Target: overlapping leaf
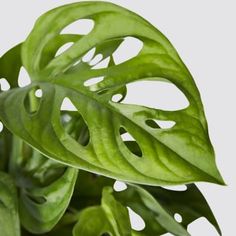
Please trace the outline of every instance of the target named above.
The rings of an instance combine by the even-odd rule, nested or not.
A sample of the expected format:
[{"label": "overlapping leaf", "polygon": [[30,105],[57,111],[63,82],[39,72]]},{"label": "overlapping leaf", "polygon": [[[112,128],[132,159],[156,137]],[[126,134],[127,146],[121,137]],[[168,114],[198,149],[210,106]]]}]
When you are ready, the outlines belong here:
[{"label": "overlapping leaf", "polygon": [[[215,165],[214,152],[208,137],[207,125],[199,93],[190,74],[167,39],[161,33],[145,20],[133,13],[113,4],[100,2],[81,2],[60,7],[45,14],[38,20],[33,30],[24,44],[22,50],[23,65],[27,70],[33,82],[30,86],[5,92],[0,95],[0,118],[10,130],[49,157],[71,166],[119,179],[134,182],[156,185],[184,183],[196,181],[206,181],[218,183],[224,183]],[[185,95],[190,104],[186,109],[175,111],[166,111],[135,105],[121,104],[111,101],[112,97],[120,91],[126,84],[144,79],[156,81],[165,79],[176,85]],[[88,128],[89,134],[89,142],[85,145],[80,143],[70,135],[66,131],[61,123],[60,114],[61,106],[65,97],[69,98],[80,114]],[[112,57],[113,53],[127,36],[137,38],[143,42],[143,47],[141,51],[136,57],[121,64],[115,65]],[[60,35],[61,31],[68,25],[78,19],[92,19],[95,23],[93,30],[87,35]],[[85,53],[95,47],[97,54],[103,54],[103,59],[110,57],[111,62],[106,69],[96,69],[81,60]],[[156,120],[170,120],[176,123],[174,127],[170,129],[153,128],[147,121]],[[120,130],[127,132],[135,138],[131,145],[139,148],[139,155],[130,149],[122,139]],[[64,43],[70,41],[74,42],[73,46],[59,56],[54,57],[56,51]],[[91,78],[103,76],[103,81],[89,87],[83,85]],[[36,89],[41,89],[43,93],[42,98],[36,100],[32,95]],[[27,108],[27,100],[29,95],[32,111]]]},{"label": "overlapping leaf", "polygon": [[[143,230],[139,231],[132,230],[132,235],[142,236],[157,235],[161,235],[168,232],[181,236],[190,234],[186,230],[188,225],[200,217],[204,217],[213,225],[221,236],[221,232],[217,222],[209,206],[201,193],[195,185],[188,185],[186,191],[177,191],[165,189],[161,187],[150,187],[131,185],[125,190],[120,192],[113,192],[114,198],[124,206],[128,206],[139,215],[142,217],[145,223],[145,227]],[[107,178],[95,176],[81,171],[79,175],[73,198],[70,206],[82,212],[84,208],[100,204],[102,189],[107,186],[113,186],[114,181]],[[177,213],[182,216],[182,222],[178,223],[173,216]]]},{"label": "overlapping leaf", "polygon": [[16,187],[12,179],[9,175],[5,173],[0,171],[0,231],[1,235],[8,236],[20,236],[20,226],[18,212],[18,203]]},{"label": "overlapping leaf", "polygon": [[77,177],[77,170],[60,164],[47,158],[27,145],[21,140],[17,138],[14,138],[13,147],[13,151],[10,164],[10,173],[15,179],[20,190],[19,205],[19,209],[21,224],[29,231],[37,234],[50,231],[58,222],[68,207],[74,188]]},{"label": "overlapping leaf", "polygon": [[78,222],[75,226],[73,230],[73,236],[78,236],[85,235],[90,236],[101,235],[106,233],[112,236],[131,236],[131,227],[129,219],[128,210],[120,203],[116,201],[112,195],[112,188],[108,187],[103,189],[103,193],[101,206],[97,206],[88,208],[83,211],[80,216]]},{"label": "overlapping leaf", "polygon": [[[0,59],[0,79],[5,79],[7,83],[8,83],[10,88],[14,88],[18,87],[18,83],[17,82],[19,72],[22,64],[21,61],[21,45],[18,45],[10,50],[1,58]],[[11,144],[12,136],[10,132],[3,125],[2,131],[0,131],[0,170],[2,170],[6,171],[9,158],[11,150]],[[0,83],[0,93],[3,92]]]}]

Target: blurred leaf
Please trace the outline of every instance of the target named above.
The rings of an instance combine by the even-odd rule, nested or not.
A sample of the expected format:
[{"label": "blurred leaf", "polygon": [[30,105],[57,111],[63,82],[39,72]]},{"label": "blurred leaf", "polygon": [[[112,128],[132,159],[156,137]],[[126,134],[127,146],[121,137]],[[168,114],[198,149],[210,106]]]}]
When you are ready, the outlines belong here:
[{"label": "blurred leaf", "polygon": [[10,174],[15,177],[16,185],[20,188],[19,211],[22,225],[29,231],[33,233],[40,234],[50,231],[58,222],[68,207],[74,188],[77,176],[77,170],[63,165],[47,158],[37,151],[33,149],[18,138],[14,137],[13,150],[10,166]]},{"label": "blurred leaf", "polygon": [[3,236],[20,236],[20,226],[18,212],[18,206],[17,193],[16,188],[12,179],[9,175],[5,173],[0,171],[0,234]]}]

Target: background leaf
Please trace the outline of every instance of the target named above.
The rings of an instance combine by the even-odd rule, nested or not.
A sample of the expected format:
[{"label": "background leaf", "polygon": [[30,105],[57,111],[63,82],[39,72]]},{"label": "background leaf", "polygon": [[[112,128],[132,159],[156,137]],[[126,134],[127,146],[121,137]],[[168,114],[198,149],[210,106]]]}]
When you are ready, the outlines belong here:
[{"label": "background leaf", "polygon": [[[219,226],[211,210],[204,197],[195,185],[187,185],[186,191],[178,191],[170,190],[160,187],[137,186],[128,184],[126,190],[118,192],[114,192],[113,195],[117,201],[119,201],[123,206],[127,206],[144,219],[145,227],[142,231],[134,231],[135,235],[145,236],[154,235],[160,235],[169,232],[173,233],[175,235],[188,235],[188,232],[185,230],[189,224],[193,222],[200,217],[204,217],[213,225],[221,236],[221,232]],[[81,171],[80,171],[75,189],[75,192],[70,205],[73,208],[80,210],[84,209],[86,207],[99,205],[102,189],[106,186],[113,186],[114,182],[113,180]],[[183,218],[179,224],[174,217],[177,212]]]},{"label": "background leaf", "polygon": [[14,138],[13,147],[13,152],[10,165],[10,173],[15,179],[20,190],[19,205],[19,212],[22,225],[29,231],[33,233],[40,234],[50,231],[58,222],[68,207],[74,188],[77,177],[77,170],[63,165],[47,158],[27,145],[21,140],[17,138]]},{"label": "background leaf", "polygon": [[0,229],[1,235],[8,236],[20,236],[20,226],[18,212],[18,206],[17,193],[16,188],[12,179],[9,175],[5,173],[0,171]]},{"label": "background leaf", "polygon": [[86,208],[81,214],[78,222],[75,226],[73,230],[73,236],[80,236],[84,235],[89,236],[101,235],[106,233],[112,236],[131,236],[131,227],[129,221],[128,210],[118,202],[114,198],[111,193],[112,193],[112,188],[108,187],[103,189],[103,194],[101,206]]},{"label": "background leaf", "polygon": [[[10,88],[10,89],[18,87],[18,75],[22,64],[21,59],[21,44],[19,44],[11,49],[0,58],[0,79],[5,79],[8,84]],[[0,170],[7,171],[8,163],[11,150],[12,135],[11,134],[5,126],[3,126],[3,129],[4,130],[0,131]],[[0,93],[2,93],[3,92],[1,86],[1,82],[0,84]]]}]

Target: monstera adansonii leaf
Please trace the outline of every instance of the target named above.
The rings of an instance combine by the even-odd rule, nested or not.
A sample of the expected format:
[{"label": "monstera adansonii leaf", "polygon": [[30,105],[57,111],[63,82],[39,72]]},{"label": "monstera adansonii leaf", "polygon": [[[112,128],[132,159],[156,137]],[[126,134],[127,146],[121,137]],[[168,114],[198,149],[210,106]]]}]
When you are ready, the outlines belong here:
[{"label": "monstera adansonii leaf", "polygon": [[17,191],[13,181],[11,177],[6,173],[0,171],[0,227],[1,225],[0,231],[1,235],[8,236],[20,236],[20,226],[18,212],[18,208]]},{"label": "monstera adansonii leaf", "polygon": [[[14,88],[18,87],[18,75],[22,64],[21,61],[21,45],[18,45],[10,50],[0,58],[0,79],[4,79],[10,88]],[[3,126],[0,131],[0,172],[1,170],[5,171],[7,169],[7,165],[9,158],[11,150],[12,134]],[[0,93],[2,93],[3,92],[2,87],[0,82]],[[1,123],[1,118],[0,121]]]},{"label": "monstera adansonii leaf", "polygon": [[[22,46],[22,63],[33,82],[28,86],[1,93],[0,98],[0,118],[8,129],[48,157],[71,166],[121,180],[152,185],[169,185],[185,183],[196,181],[206,181],[223,184],[223,181],[217,169],[213,149],[209,139],[207,125],[200,96],[192,77],[175,50],[169,42],[156,28],[139,16],[123,8],[110,3],[89,1],[66,5],[50,11],[39,18],[29,36]],[[185,95],[189,102],[189,106],[184,109],[172,111],[115,102],[112,98],[117,94],[126,95],[125,85],[142,80],[153,81],[167,81],[175,85]],[[66,97],[70,100],[87,125],[89,136],[88,142],[80,142],[66,131],[61,121],[62,105]],[[142,41],[143,46],[138,55],[120,64],[114,62],[114,53],[128,36]],[[64,28],[80,18],[94,21],[94,28],[87,35],[63,34]],[[97,69],[96,63],[86,62],[82,57],[95,48],[94,58],[102,54],[102,60],[111,60],[106,68]],[[172,121],[176,124],[171,128],[161,128],[154,125],[156,120]],[[59,48],[69,42],[73,42],[72,46],[62,54],[56,54]],[[129,133],[135,140],[125,141],[121,138],[123,133]],[[95,78],[100,78],[100,82],[88,86],[88,82]],[[42,97],[35,97],[34,92],[41,89]]]},{"label": "monstera adansonii leaf", "polygon": [[14,177],[18,187],[19,187],[19,212],[21,223],[29,232],[40,234],[50,231],[58,222],[66,210],[68,206],[74,190],[78,170],[61,164],[45,157],[40,153],[32,148],[15,136],[13,139],[13,150],[10,161],[10,173]]},{"label": "monstera adansonii leaf", "polygon": [[112,191],[113,191],[111,187],[105,187],[103,190],[101,206],[90,207],[82,211],[79,217],[79,221],[75,226],[73,230],[73,236],[80,236],[84,235],[89,236],[102,235],[107,233],[112,236],[131,236],[131,227],[127,208],[117,201],[115,199],[112,195]]},{"label": "monstera adansonii leaf", "polygon": [[[217,222],[209,206],[204,197],[194,184],[187,185],[185,190],[181,191],[170,190],[160,187],[154,187],[140,186],[127,184],[127,189],[119,192],[114,191],[113,194],[114,199],[126,207],[130,207],[136,213],[141,216],[145,223],[145,227],[143,230],[139,231],[132,230],[132,235],[142,236],[157,235],[161,235],[165,233],[170,232],[177,236],[189,235],[187,228],[190,223],[201,217],[205,217],[215,228],[221,236],[221,231]],[[101,176],[95,176],[92,174],[80,171],[73,198],[70,205],[71,207],[82,211],[90,206],[97,206],[100,202],[102,190],[108,186],[112,187],[115,181]],[[183,221],[179,222],[174,219],[175,214],[181,215]],[[127,225],[129,223],[125,217],[122,221],[127,221]],[[114,211],[118,208],[112,207]],[[79,226],[83,224],[78,222]],[[99,235],[98,233],[93,235]]]}]

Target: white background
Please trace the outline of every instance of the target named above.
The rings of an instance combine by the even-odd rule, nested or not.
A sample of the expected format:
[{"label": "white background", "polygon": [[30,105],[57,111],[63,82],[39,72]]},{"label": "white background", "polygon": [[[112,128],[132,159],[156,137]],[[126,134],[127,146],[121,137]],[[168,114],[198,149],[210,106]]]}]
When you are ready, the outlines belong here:
[{"label": "white background", "polygon": [[[236,159],[235,151],[236,141],[235,137],[236,127],[236,108],[235,104],[236,100],[235,64],[236,46],[236,29],[235,25],[236,19],[236,6],[235,1],[225,0],[200,0],[196,1],[182,0],[113,0],[112,2],[122,5],[138,13],[148,20],[167,36],[177,50],[194,77],[198,87],[201,93],[209,126],[210,136],[215,149],[218,166],[228,186],[224,187],[205,183],[198,184],[212,208],[225,236],[232,236],[236,234],[234,228],[235,221],[234,221],[236,193]],[[44,12],[59,5],[77,1],[63,0],[58,1],[52,0],[0,0],[0,55],[13,46],[24,40],[31,29],[35,20]],[[203,221],[199,221],[190,226],[190,233],[195,236],[212,236],[217,235],[213,228]],[[143,93],[149,94],[149,90],[144,90]]]}]

